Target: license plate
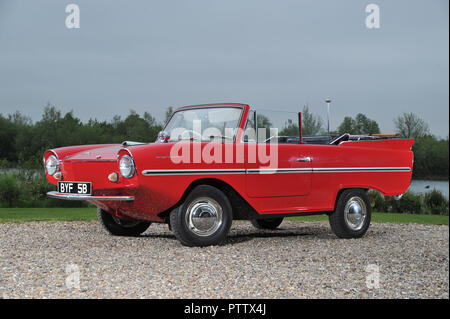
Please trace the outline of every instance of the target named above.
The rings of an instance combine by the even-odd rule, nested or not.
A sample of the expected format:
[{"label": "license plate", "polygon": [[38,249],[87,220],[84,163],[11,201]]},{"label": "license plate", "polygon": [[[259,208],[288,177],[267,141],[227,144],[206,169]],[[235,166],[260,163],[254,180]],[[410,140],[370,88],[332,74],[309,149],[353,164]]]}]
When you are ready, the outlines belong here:
[{"label": "license plate", "polygon": [[91,183],[89,182],[58,182],[58,192],[61,193],[74,194],[91,195]]}]

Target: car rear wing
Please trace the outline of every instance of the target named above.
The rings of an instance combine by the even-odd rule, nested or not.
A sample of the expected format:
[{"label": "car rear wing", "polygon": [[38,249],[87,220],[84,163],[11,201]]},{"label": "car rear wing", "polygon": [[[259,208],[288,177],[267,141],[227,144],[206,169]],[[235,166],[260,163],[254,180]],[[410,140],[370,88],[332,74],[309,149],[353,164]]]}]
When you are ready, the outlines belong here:
[{"label": "car rear wing", "polygon": [[362,147],[375,148],[395,150],[401,151],[405,150],[410,151],[415,141],[414,139],[392,138],[375,138],[371,139],[367,139],[353,140],[344,141],[338,145],[345,147],[355,147],[353,146]]}]

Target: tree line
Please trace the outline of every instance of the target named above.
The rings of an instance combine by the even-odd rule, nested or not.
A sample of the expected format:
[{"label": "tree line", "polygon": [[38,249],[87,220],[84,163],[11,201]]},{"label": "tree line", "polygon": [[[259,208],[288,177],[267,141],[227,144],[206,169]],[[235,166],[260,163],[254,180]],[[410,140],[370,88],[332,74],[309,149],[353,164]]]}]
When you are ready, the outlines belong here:
[{"label": "tree line", "polygon": [[43,153],[46,149],[72,145],[95,144],[120,143],[126,140],[145,141],[154,141],[163,125],[147,112],[141,116],[132,110],[125,118],[115,115],[111,121],[99,121],[95,119],[91,119],[85,123],[75,116],[72,111],[63,115],[55,106],[46,105],[41,120],[33,123],[30,118],[18,112],[4,116],[0,113],[0,161],[3,161],[2,167],[8,165],[12,167],[21,166],[19,167],[35,168],[39,167],[42,160]]},{"label": "tree line", "polygon": [[[44,109],[44,113],[39,121],[33,123],[30,118],[18,112],[4,116],[0,113],[0,167],[42,168],[42,155],[46,149],[72,145],[118,143],[128,140],[151,142],[156,140],[158,132],[163,128],[164,123],[159,122],[147,111],[142,116],[132,110],[125,118],[115,115],[111,121],[99,121],[93,118],[84,123],[74,115],[73,111],[63,114],[54,106],[48,104]],[[448,180],[449,140],[436,137],[430,133],[428,124],[413,113],[403,113],[394,119],[395,132],[401,137],[416,139],[413,149],[415,159],[413,173],[413,178],[422,179],[437,179]],[[344,133],[355,134],[375,134],[380,133],[379,125],[376,121],[359,112],[355,117],[345,117],[343,121],[332,134],[339,135]],[[305,136],[311,135],[326,134],[324,122],[320,117],[310,112],[308,105],[304,105],[302,117],[302,129]],[[298,131],[298,125],[294,122],[288,122],[279,135],[296,135]],[[171,116],[173,109],[169,107],[166,113],[166,120]],[[271,121],[265,118],[267,126]]]}]

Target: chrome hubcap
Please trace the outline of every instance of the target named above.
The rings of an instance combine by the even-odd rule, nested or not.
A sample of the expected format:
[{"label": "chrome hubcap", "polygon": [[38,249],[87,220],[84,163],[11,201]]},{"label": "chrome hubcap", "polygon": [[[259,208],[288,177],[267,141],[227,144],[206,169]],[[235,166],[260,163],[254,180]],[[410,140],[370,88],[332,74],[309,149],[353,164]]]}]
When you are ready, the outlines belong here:
[{"label": "chrome hubcap", "polygon": [[206,197],[202,197],[197,199],[190,203],[187,209],[186,216],[186,223],[189,229],[194,233],[199,236],[209,236],[213,234],[218,230],[222,223],[222,209],[220,205],[214,200]]},{"label": "chrome hubcap", "polygon": [[367,210],[365,202],[359,197],[352,197],[347,203],[345,207],[344,212],[345,221],[349,228],[356,231],[362,228],[366,219],[367,214]]}]

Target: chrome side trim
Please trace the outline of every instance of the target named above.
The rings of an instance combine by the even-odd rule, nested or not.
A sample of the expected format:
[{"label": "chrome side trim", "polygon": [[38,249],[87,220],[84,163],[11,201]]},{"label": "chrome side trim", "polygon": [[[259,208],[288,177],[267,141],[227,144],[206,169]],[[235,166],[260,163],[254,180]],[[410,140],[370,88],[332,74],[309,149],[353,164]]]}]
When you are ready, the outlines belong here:
[{"label": "chrome side trim", "polygon": [[125,147],[128,146],[143,145],[147,143],[142,142],[128,141],[124,141],[120,144]]},{"label": "chrome side trim", "polygon": [[148,176],[171,175],[202,175],[221,174],[219,175],[228,174],[264,174],[297,173],[332,173],[355,172],[408,172],[412,169],[408,167],[344,167],[336,168],[273,168],[251,169],[183,169],[179,170],[175,169],[161,170],[143,170],[141,175]]},{"label": "chrome side trim", "polygon": [[264,174],[293,173],[311,173],[313,168],[265,168],[263,169],[247,169],[246,172],[248,174]]},{"label": "chrome side trim", "polygon": [[246,170],[244,169],[183,169],[177,170],[176,168],[171,170],[143,170],[141,175],[147,176],[170,175],[201,175],[222,174],[245,174]]},{"label": "chrome side trim", "polygon": [[47,196],[54,198],[62,199],[67,200],[93,200],[114,201],[132,201],[134,200],[134,196],[96,196],[86,195],[72,194],[68,194],[60,193],[56,191],[51,191],[47,193]]},{"label": "chrome side trim", "polygon": [[313,172],[322,173],[327,173],[334,172],[332,173],[347,172],[408,172],[412,169],[408,167],[348,167],[341,168],[343,167],[338,167],[336,168],[312,168]]},{"label": "chrome side trim", "polygon": [[63,160],[59,162],[68,163],[84,163],[93,162],[97,163],[112,162],[118,162],[115,160]]}]

